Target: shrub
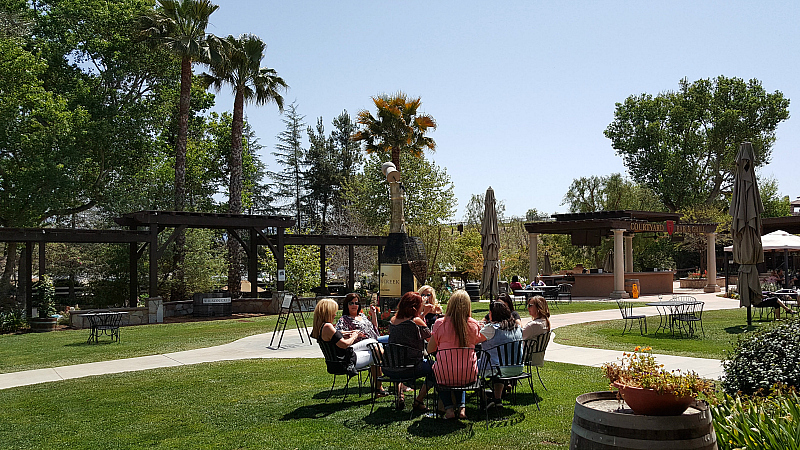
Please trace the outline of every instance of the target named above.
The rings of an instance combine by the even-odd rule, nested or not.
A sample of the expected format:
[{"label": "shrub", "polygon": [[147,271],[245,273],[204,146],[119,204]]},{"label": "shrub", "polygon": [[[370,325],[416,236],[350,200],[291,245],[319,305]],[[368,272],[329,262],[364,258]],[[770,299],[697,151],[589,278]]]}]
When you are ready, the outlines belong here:
[{"label": "shrub", "polygon": [[800,449],[800,400],[795,390],[775,389],[773,395],[766,397],[755,396],[751,397],[737,395],[731,396],[726,394],[720,401],[710,407],[719,448],[723,450],[763,448],[794,450]]},{"label": "shrub", "polygon": [[0,311],[0,332],[7,333],[15,332],[25,327],[26,323],[24,311],[20,307],[16,306],[14,308],[8,311]]},{"label": "shrub", "polygon": [[38,308],[38,314],[40,318],[50,317],[56,313],[55,304],[55,290],[54,285],[50,277],[46,275],[42,275],[39,280],[33,285],[36,289],[36,294],[34,300]]},{"label": "shrub", "polygon": [[755,393],[760,389],[769,392],[774,384],[781,384],[789,386],[800,387],[800,333],[798,333],[798,320],[794,319],[759,331],[746,333],[741,336],[733,349],[723,361],[724,376],[722,382],[723,389],[730,394],[741,392],[748,395]]}]

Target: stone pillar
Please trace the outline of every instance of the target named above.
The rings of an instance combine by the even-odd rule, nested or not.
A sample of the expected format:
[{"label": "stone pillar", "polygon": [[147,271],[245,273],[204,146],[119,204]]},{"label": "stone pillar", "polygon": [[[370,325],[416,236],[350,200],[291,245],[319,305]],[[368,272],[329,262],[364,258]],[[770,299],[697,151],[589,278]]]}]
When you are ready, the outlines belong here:
[{"label": "stone pillar", "polygon": [[625,256],[625,272],[629,273],[633,273],[633,255],[632,244],[633,236],[629,235],[624,237],[624,241],[625,251],[624,258]]},{"label": "stone pillar", "polygon": [[707,233],[707,271],[706,275],[707,283],[704,288],[704,292],[719,292],[720,289],[716,281],[716,271],[717,273],[716,264],[715,241],[716,233],[712,232],[713,233]]},{"label": "stone pillar", "polygon": [[147,302],[148,308],[148,324],[160,323],[164,323],[164,310],[162,297],[150,297]]},{"label": "stone pillar", "polygon": [[534,280],[538,274],[538,233],[529,233],[529,283]]},{"label": "stone pillar", "polygon": [[623,237],[624,229],[614,229],[614,249],[613,253],[614,261],[614,291],[610,295],[611,298],[629,298],[629,294],[624,289],[624,254]]}]

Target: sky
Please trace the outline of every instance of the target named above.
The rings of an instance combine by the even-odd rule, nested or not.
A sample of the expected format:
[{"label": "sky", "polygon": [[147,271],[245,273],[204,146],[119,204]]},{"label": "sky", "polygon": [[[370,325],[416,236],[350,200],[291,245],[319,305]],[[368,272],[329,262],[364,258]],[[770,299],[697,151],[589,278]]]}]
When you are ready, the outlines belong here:
[{"label": "sky", "polygon": [[[321,116],[329,133],[333,119],[345,109],[353,116],[365,109],[374,112],[373,96],[400,91],[422,100],[421,111],[434,117],[439,127],[430,135],[437,143],[436,151],[425,156],[447,170],[458,204],[454,221],[462,220],[471,195],[484,193],[490,185],[505,206],[506,216],[522,216],[531,208],[545,213],[568,212],[562,200],[574,178],[628,173],[603,132],[612,121],[615,105],[632,95],[676,90],[681,79],[692,81],[719,76],[759,79],[767,92],[781,91],[791,102],[789,119],[778,126],[771,162],[759,174],[777,180],[780,194],[800,198],[800,177],[796,176],[800,138],[800,86],[797,81],[800,74],[800,2],[790,1],[497,1],[299,1],[215,0],[220,7],[211,17],[207,31],[218,36],[256,34],[268,45],[262,65],[276,70],[291,88],[283,95],[287,105],[293,101],[310,126]],[[264,148],[260,155],[270,171],[278,169],[271,153],[285,124],[275,104],[246,106],[245,114]],[[233,98],[225,87],[217,97],[216,111],[232,110]]]}]

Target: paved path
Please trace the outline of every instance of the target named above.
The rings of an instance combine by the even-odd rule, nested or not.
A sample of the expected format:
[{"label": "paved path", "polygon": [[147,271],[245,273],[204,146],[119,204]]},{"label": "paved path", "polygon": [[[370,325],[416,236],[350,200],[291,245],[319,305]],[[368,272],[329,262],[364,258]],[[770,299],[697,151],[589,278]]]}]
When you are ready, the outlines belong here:
[{"label": "paved path", "polygon": [[[308,340],[301,344],[299,332],[287,329],[280,348],[269,347],[272,332],[247,337],[228,344],[212,347],[165,354],[33,370],[12,373],[0,374],[0,389],[89,376],[228,360],[260,358],[315,358],[323,356],[317,345],[309,345]],[[570,346],[551,342],[546,353],[546,360],[580,365],[599,366],[604,362],[615,361],[623,356],[621,351],[608,350]],[[659,361],[669,370],[678,369],[695,371],[702,377],[716,379],[723,373],[719,360],[663,355],[656,355]],[[555,315],[550,318],[554,329],[563,326],[594,321],[620,319],[619,309]],[[675,289],[676,293],[692,295],[705,303],[704,311],[739,308],[738,301],[718,297],[714,294],[706,294],[696,290],[683,290]],[[643,307],[636,310],[649,316],[657,316],[656,307]],[[644,296],[638,300],[644,302],[657,300],[657,296]]]}]

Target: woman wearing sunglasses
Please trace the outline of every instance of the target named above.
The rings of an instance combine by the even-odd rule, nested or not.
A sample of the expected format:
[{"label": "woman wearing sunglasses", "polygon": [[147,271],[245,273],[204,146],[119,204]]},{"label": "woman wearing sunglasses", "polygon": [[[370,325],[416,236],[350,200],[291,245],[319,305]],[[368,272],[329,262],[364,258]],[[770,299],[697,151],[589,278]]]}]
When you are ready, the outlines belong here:
[{"label": "woman wearing sunglasses", "polygon": [[358,337],[353,344],[355,350],[367,350],[368,343],[377,341],[379,337],[376,308],[370,305],[369,318],[363,313],[359,295],[356,293],[351,293],[346,296],[341,318],[337,322],[335,328],[341,331],[354,331],[358,333]]}]

